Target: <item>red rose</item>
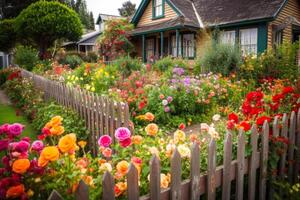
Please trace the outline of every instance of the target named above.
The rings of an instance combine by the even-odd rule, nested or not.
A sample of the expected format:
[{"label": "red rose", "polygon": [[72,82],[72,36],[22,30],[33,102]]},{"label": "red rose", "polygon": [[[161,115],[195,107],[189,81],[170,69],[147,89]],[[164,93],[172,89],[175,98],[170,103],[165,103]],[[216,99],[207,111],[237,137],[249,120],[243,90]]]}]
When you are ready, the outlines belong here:
[{"label": "red rose", "polygon": [[227,129],[232,130],[233,130],[235,125],[233,121],[228,121],[227,124]]},{"label": "red rose", "polygon": [[284,95],[291,93],[295,92],[294,91],[294,88],[290,86],[283,88],[282,93]]},{"label": "red rose", "polygon": [[131,138],[130,137],[124,140],[119,142],[120,146],[124,148],[125,148],[131,145]]},{"label": "red rose", "polygon": [[138,109],[141,110],[146,106],[146,103],[143,101],[139,103]]},{"label": "red rose", "polygon": [[270,124],[271,118],[266,116],[262,116],[258,118],[257,117],[256,124],[259,125],[263,125],[266,120],[267,120],[268,124],[269,122]]},{"label": "red rose", "polygon": [[234,113],[232,113],[228,115],[228,119],[229,121],[233,121],[234,123],[238,123],[239,120],[237,115]]},{"label": "red rose", "polygon": [[183,123],[182,122],[179,126],[180,131],[181,130],[185,129],[185,124]]},{"label": "red rose", "polygon": [[246,97],[247,100],[250,101],[258,101],[262,100],[263,96],[263,93],[259,91],[251,91],[253,92],[249,92]]},{"label": "red rose", "polygon": [[280,102],[283,98],[284,100],[284,95],[282,94],[276,94],[278,95],[274,95],[272,98],[272,101],[275,102]]},{"label": "red rose", "polygon": [[250,124],[246,121],[244,121],[240,123],[240,125],[244,130],[245,131],[249,131],[251,128]]}]

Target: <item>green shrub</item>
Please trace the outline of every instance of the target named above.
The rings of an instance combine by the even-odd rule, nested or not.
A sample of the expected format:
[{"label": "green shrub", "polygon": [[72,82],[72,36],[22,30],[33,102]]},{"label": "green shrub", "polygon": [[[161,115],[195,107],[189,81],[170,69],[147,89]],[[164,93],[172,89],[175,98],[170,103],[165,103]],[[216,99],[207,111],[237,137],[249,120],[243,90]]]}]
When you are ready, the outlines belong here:
[{"label": "green shrub", "polygon": [[33,48],[28,46],[23,46],[21,45],[16,48],[16,50],[14,60],[14,62],[20,66],[21,67],[30,71],[32,70],[32,69],[35,65],[38,60],[38,52],[37,50]]},{"label": "green shrub", "polygon": [[155,64],[153,66],[154,69],[164,72],[173,68],[174,67],[188,68],[188,66],[189,66],[187,61],[183,59],[179,58],[177,58],[173,59],[172,57],[168,56],[169,57],[165,57],[155,62]]},{"label": "green shrub", "polygon": [[205,73],[209,72],[220,73],[223,75],[227,76],[231,73],[236,71],[238,67],[242,64],[242,58],[240,50],[236,47],[230,45],[218,43],[216,42],[212,42],[212,46],[207,49],[201,59],[197,61],[197,63],[195,66],[195,72],[198,73]]},{"label": "green shrub", "polygon": [[33,68],[32,71],[33,72],[37,74],[42,74],[47,71],[52,69],[51,60],[41,60],[37,62]]},{"label": "green shrub", "polygon": [[88,53],[86,56],[85,54],[81,57],[83,60],[83,61],[91,63],[96,63],[98,59],[98,55],[94,52],[88,52]]},{"label": "green shrub", "polygon": [[128,76],[130,75],[132,71],[137,71],[141,69],[142,64],[140,60],[136,58],[132,58],[129,56],[124,56],[126,57],[121,57],[114,62],[114,64],[118,69],[122,75],[127,77]]},{"label": "green shrub", "polygon": [[7,80],[9,76],[14,70],[14,68],[7,68],[0,70],[0,86],[2,86]]},{"label": "green shrub", "polygon": [[79,56],[75,55],[67,55],[65,58],[60,60],[60,64],[66,65],[70,65],[68,66],[72,69],[74,69],[79,66],[83,63],[83,61]]},{"label": "green shrub", "polygon": [[10,51],[15,45],[17,39],[17,35],[15,30],[14,27],[14,20],[12,19],[6,19],[4,20],[0,20],[0,51],[6,52],[10,52]]}]

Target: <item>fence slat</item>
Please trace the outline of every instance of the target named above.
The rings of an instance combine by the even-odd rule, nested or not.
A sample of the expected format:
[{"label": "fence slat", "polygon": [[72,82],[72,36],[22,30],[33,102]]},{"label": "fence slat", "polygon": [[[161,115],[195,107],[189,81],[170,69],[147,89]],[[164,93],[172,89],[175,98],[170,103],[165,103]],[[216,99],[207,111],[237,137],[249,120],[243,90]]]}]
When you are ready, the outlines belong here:
[{"label": "fence slat", "polygon": [[294,183],[299,182],[299,177],[298,179],[299,174],[300,164],[300,109],[299,109],[297,114],[296,129],[296,142],[295,159],[294,176]]},{"label": "fence slat", "polygon": [[254,200],[256,195],[256,171],[257,171],[256,166],[257,160],[259,159],[257,156],[257,146],[258,136],[257,129],[256,125],[253,125],[251,129],[251,149],[252,151],[250,159],[249,175],[248,184],[248,199],[250,200]]},{"label": "fence slat", "polygon": [[48,198],[48,200],[63,200],[62,196],[55,190],[53,190]]},{"label": "fence slat", "polygon": [[153,200],[159,200],[160,198],[160,166],[160,162],[156,155],[153,155],[150,161],[150,198]]},{"label": "fence slat", "polygon": [[85,184],[83,180],[80,181],[75,193],[75,200],[78,200],[89,199],[89,189],[87,185]]},{"label": "fence slat", "polygon": [[230,174],[231,170],[232,152],[232,135],[228,130],[226,136],[224,143],[224,154],[223,165],[224,167],[223,172],[222,191],[222,200],[229,200],[230,198],[231,185],[231,181]]},{"label": "fence slat", "polygon": [[171,159],[171,199],[174,200],[179,200],[183,199],[181,197],[181,157],[176,147],[175,149]]},{"label": "fence slat", "polygon": [[208,151],[208,159],[207,184],[207,198],[208,200],[212,200],[216,199],[216,144],[214,139],[212,138],[209,144]]},{"label": "fence slat", "polygon": [[131,200],[138,200],[139,198],[139,194],[138,177],[138,172],[135,166],[131,163],[128,171],[127,178],[127,191],[128,199]]},{"label": "fence slat", "polygon": [[267,121],[265,121],[263,126],[262,137],[262,142],[261,155],[260,172],[259,191],[259,199],[261,200],[265,200],[266,198],[266,189],[267,171],[268,161],[269,137],[269,125]]},{"label": "fence slat", "polygon": [[[287,146],[284,142],[283,144],[283,148],[280,160],[279,173],[281,179],[283,179],[285,174],[286,159],[287,147]],[[282,125],[281,136],[285,138],[287,138],[288,128],[288,118],[286,114],[284,114],[283,117],[282,121]]]},{"label": "fence slat", "polygon": [[103,177],[102,184],[103,191],[102,200],[115,200],[115,193],[114,186],[115,188],[114,180],[113,176],[107,171],[106,171]]},{"label": "fence slat", "polygon": [[245,158],[245,138],[243,129],[240,129],[239,132],[238,139],[237,158],[237,169],[236,188],[236,200],[243,199],[244,178],[244,168],[245,162],[244,164]]},{"label": "fence slat", "polygon": [[294,179],[293,175],[294,169],[294,152],[295,138],[296,120],[296,116],[294,110],[291,114],[290,120],[289,133],[288,153],[288,179],[291,184],[292,184]]},{"label": "fence slat", "polygon": [[191,179],[191,186],[190,188],[191,200],[199,200],[200,198],[200,151],[199,146],[198,144],[194,142],[192,147],[191,156],[191,171],[190,175]]}]

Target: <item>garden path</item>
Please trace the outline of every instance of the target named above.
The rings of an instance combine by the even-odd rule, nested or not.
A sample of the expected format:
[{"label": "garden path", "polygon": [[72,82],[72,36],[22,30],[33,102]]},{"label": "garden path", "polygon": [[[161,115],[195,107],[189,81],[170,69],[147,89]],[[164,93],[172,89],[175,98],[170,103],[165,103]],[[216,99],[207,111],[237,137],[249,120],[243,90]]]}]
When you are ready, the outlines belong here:
[{"label": "garden path", "polygon": [[0,104],[7,105],[11,105],[11,103],[9,99],[6,94],[5,94],[3,90],[0,90]]}]

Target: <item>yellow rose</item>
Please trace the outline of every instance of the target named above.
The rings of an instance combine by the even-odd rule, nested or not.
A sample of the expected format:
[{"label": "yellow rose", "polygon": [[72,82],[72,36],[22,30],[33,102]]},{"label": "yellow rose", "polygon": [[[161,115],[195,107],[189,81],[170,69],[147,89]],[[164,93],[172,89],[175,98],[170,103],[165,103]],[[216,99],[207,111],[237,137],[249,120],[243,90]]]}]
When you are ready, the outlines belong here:
[{"label": "yellow rose", "polygon": [[56,135],[57,136],[63,134],[64,132],[65,131],[63,126],[52,126],[52,128],[50,130],[51,135]]},{"label": "yellow rose", "polygon": [[148,124],[145,129],[146,133],[151,136],[155,136],[158,132],[158,126],[156,124],[152,123],[150,124]]},{"label": "yellow rose", "polygon": [[127,161],[121,161],[117,164],[116,168],[118,173],[122,174],[123,175],[124,175],[128,172],[129,164]]},{"label": "yellow rose", "polygon": [[186,137],[185,133],[181,130],[177,130],[174,134],[174,139],[176,143],[180,142],[184,142],[184,141]]},{"label": "yellow rose", "polygon": [[58,145],[59,148],[61,152],[65,153],[68,152],[75,151],[76,147],[76,135],[72,133],[73,134],[70,134],[66,135],[61,138],[60,139]]},{"label": "yellow rose", "polygon": [[38,166],[43,167],[47,165],[49,161],[56,161],[59,157],[59,149],[58,151],[57,147],[53,146],[48,146],[50,147],[45,147],[42,151],[38,160]]},{"label": "yellow rose", "polygon": [[135,135],[131,137],[132,143],[137,145],[141,144],[143,137],[139,135]]},{"label": "yellow rose", "polygon": [[60,126],[62,123],[63,118],[60,116],[57,116],[53,117],[50,121],[50,122],[52,125],[53,126]]},{"label": "yellow rose", "polygon": [[85,141],[79,141],[78,144],[82,149],[86,146],[87,142]]}]

